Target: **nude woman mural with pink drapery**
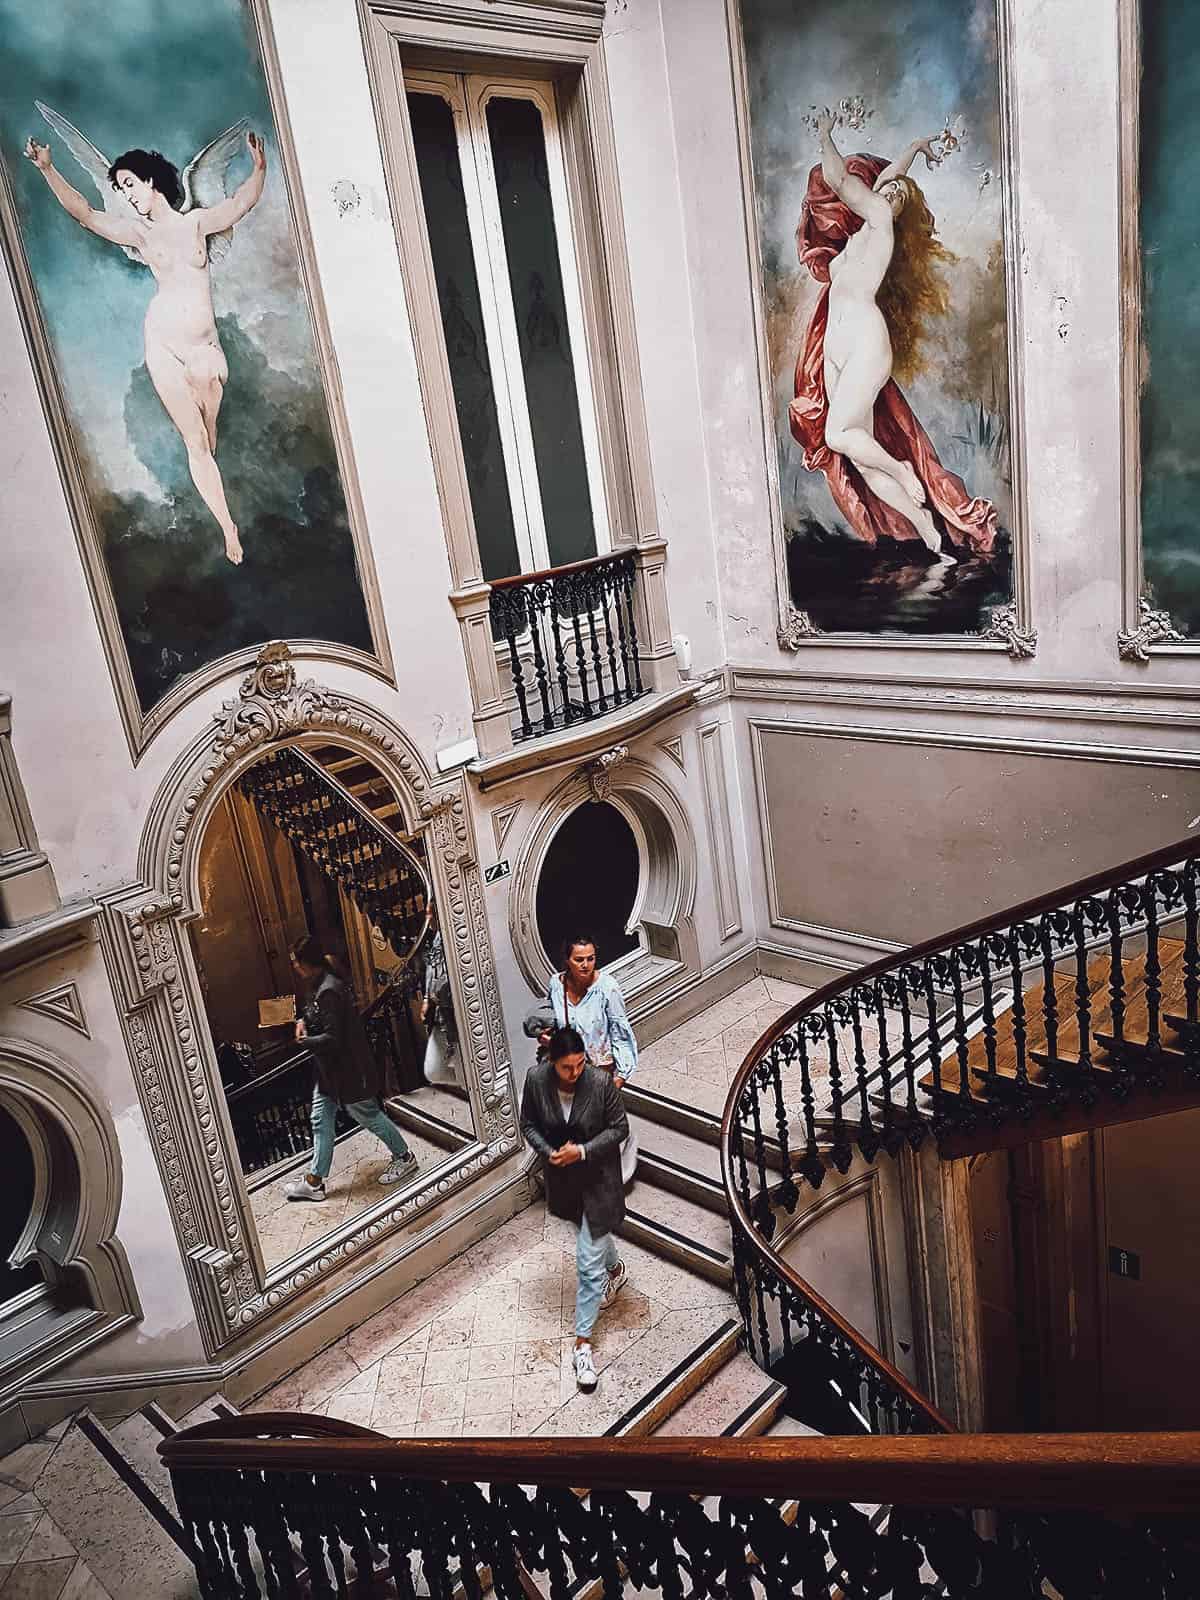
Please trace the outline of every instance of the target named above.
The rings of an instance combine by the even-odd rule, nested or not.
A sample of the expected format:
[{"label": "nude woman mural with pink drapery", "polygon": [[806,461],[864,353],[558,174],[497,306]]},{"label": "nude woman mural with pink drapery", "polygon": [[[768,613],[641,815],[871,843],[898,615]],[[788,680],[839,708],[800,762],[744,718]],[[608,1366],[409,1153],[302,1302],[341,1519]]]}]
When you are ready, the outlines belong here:
[{"label": "nude woman mural with pink drapery", "polygon": [[948,291],[940,268],[955,259],[936,238],[933,217],[909,171],[919,153],[932,170],[942,160],[932,140],[916,141],[897,162],[866,154],[843,158],[832,139],[833,117],[817,117],[823,159],[811,171],[796,237],[800,262],[821,286],[797,364],[788,422],[808,470],[824,472],[833,498],[854,535],[872,546],[883,536],[899,541],[920,540],[947,565],[955,560],[943,540],[960,553],[987,556],[997,537],[997,510],[987,499],[970,496],[962,479],[945,467],[896,381],[919,371],[924,320],[947,310]]}]

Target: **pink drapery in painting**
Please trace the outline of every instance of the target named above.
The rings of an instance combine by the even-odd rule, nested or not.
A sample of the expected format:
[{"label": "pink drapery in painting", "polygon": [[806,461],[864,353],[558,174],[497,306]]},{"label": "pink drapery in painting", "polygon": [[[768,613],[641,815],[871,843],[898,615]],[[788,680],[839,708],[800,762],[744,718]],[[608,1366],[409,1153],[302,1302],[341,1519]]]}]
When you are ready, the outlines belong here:
[{"label": "pink drapery in painting", "polygon": [[[805,468],[825,473],[834,501],[857,536],[873,546],[882,535],[902,541],[921,537],[905,516],[876,497],[849,459],[830,450],[824,439],[828,404],[825,386],[823,352],[828,316],[830,262],[864,223],[831,189],[818,166],[812,168],[796,237],[800,262],[822,286],[810,320],[795,374],[795,400],[790,409],[790,429],[802,448]],[[874,437],[894,458],[911,464],[924,487],[930,509],[945,526],[952,542],[982,554],[991,551],[997,531],[997,512],[987,499],[969,496],[962,480],[942,465],[932,443],[895,381],[889,379],[874,402]],[[887,163],[879,157],[858,155],[845,158],[847,169],[872,188]]]}]

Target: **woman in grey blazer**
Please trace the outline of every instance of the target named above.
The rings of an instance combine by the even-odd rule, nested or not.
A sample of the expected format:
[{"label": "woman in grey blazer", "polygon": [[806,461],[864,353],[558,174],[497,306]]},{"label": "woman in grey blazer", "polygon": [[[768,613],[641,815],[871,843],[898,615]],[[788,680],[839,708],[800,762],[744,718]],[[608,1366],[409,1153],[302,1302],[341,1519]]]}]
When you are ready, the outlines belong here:
[{"label": "woman in grey blazer", "polygon": [[527,1142],[543,1160],[548,1210],[575,1225],[577,1272],[575,1372],[580,1389],[591,1391],[598,1383],[590,1337],[599,1311],[611,1305],[626,1282],[626,1270],[618,1254],[613,1232],[626,1215],[619,1152],[628,1132],[627,1119],[611,1074],[589,1065],[582,1037],[573,1027],[563,1027],[552,1032],[541,1056],[526,1078],[521,1105],[521,1129]]}]

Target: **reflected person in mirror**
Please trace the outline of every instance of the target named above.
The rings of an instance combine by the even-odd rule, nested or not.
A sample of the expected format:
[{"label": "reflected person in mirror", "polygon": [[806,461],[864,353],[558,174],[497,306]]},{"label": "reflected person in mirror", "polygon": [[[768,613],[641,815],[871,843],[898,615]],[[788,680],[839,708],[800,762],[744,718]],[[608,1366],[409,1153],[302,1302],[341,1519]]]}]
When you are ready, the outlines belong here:
[{"label": "reflected person in mirror", "polygon": [[308,935],[292,946],[290,966],[310,996],[295,1027],[295,1040],[308,1046],[315,1062],[316,1076],[312,1105],[314,1151],[311,1169],[303,1179],[287,1185],[288,1200],[322,1202],[326,1197],[325,1182],[333,1161],[337,1107],[341,1105],[356,1124],[379,1137],[393,1158],[377,1181],[384,1186],[400,1184],[416,1174],[419,1164],[396,1123],[384,1112],[380,1098],[384,1075],[372,1052],[350,988],[335,971],[318,940]]},{"label": "reflected person in mirror", "polygon": [[576,1230],[577,1287],[573,1365],[579,1389],[593,1391],[598,1382],[590,1338],[599,1312],[613,1304],[626,1282],[626,1269],[619,1257],[614,1232],[625,1216],[624,1189],[621,1176],[620,1147],[628,1132],[628,1122],[612,1074],[590,1066],[581,1033],[569,1026],[553,1030],[525,1081],[521,1107],[521,1129],[525,1140],[542,1159],[548,1211],[573,1223]]}]

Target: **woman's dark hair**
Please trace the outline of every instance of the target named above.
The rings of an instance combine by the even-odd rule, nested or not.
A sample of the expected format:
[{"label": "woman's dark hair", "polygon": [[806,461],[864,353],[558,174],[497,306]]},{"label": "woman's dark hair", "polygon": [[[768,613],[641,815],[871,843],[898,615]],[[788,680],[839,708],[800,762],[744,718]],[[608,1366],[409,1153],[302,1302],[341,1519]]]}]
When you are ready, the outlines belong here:
[{"label": "woman's dark hair", "polygon": [[547,1058],[553,1063],[571,1055],[585,1054],[584,1042],[580,1034],[574,1027],[566,1026],[554,1030],[546,1047]]},{"label": "woman's dark hair", "polygon": [[107,173],[111,186],[117,190],[117,172],[124,170],[149,183],[162,195],[173,209],[178,209],[184,197],[184,193],[179,171],[170,161],[159,152],[135,148],[126,152],[113,161]]},{"label": "woman's dark hair", "polygon": [[574,934],[564,941],[562,949],[562,960],[565,968],[575,947],[582,945],[591,945],[595,951],[597,947],[595,938],[590,932],[582,931]]},{"label": "woman's dark hair", "polygon": [[328,965],[326,957],[319,940],[311,935],[306,935],[295,942],[291,948],[291,956],[298,964],[311,969],[321,969]]}]

